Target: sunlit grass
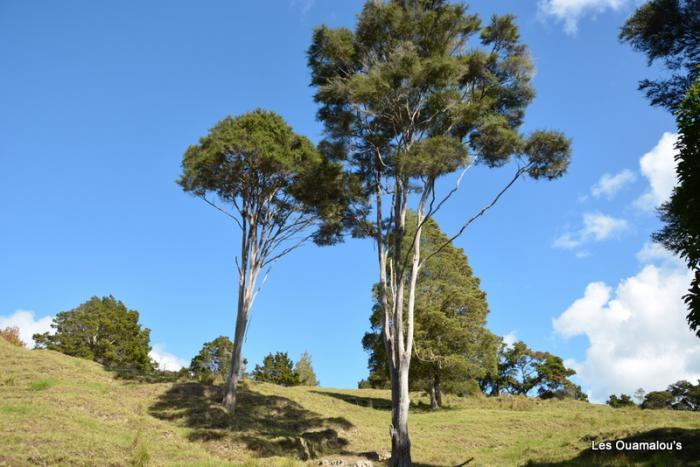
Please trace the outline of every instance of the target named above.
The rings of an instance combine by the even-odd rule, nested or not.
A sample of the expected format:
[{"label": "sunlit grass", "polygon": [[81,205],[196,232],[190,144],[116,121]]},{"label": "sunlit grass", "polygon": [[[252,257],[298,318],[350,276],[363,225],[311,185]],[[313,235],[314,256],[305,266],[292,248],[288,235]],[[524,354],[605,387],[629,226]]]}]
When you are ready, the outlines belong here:
[{"label": "sunlit grass", "polygon": [[[220,407],[220,387],[190,382],[170,383],[138,383],[118,379],[97,364],[49,351],[29,351],[0,342],[0,465],[44,464],[49,465],[187,465],[210,466],[231,465],[287,467],[305,464],[301,459],[308,456],[351,461],[369,457],[378,466],[390,450],[388,390],[343,390],[301,387],[285,388],[269,384],[246,383],[236,416],[227,415]],[[637,409],[618,409],[572,401],[544,401],[520,397],[478,398],[446,397],[446,410],[429,411],[426,396],[414,394],[410,425],[414,462],[426,466],[458,465],[472,458],[468,466],[543,464],[570,461],[572,465],[671,465],[688,463],[666,453],[650,454],[646,460],[632,459],[624,455],[578,458],[595,440],[614,440],[661,428],[681,428],[692,444],[700,430],[700,414],[674,411],[644,411]],[[317,459],[308,461],[310,465],[319,465]]]}]

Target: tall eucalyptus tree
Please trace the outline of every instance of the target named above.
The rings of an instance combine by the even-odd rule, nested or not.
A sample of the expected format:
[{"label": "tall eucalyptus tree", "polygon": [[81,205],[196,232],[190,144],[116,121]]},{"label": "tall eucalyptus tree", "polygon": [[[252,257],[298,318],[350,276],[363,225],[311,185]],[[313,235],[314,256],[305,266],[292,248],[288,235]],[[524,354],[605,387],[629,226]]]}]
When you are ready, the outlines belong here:
[{"label": "tall eucalyptus tree", "polygon": [[188,148],[182,160],[183,173],[178,182],[184,190],[202,199],[235,221],[241,232],[240,257],[236,260],[239,276],[237,313],[232,356],[223,403],[231,413],[235,410],[237,385],[240,376],[242,347],[251,309],[258,287],[258,280],[262,271],[310,239],[319,244],[332,244],[340,239],[344,215],[346,178],[340,165],[324,157],[307,138],[294,133],[292,129],[280,116],[268,111],[258,110],[235,118],[227,117],[215,125],[199,143]]},{"label": "tall eucalyptus tree", "polygon": [[[525,109],[535,95],[530,82],[534,71],[526,46],[521,44],[513,16],[494,16],[485,28],[477,15],[468,14],[466,5],[439,0],[369,0],[360,14],[355,29],[320,27],[315,29],[308,55],[316,101],[321,105],[317,116],[325,124],[326,144],[337,154],[346,154],[348,166],[361,178],[373,209],[357,222],[375,241],[379,271],[379,297],[383,312],[382,329],[392,384],[392,466],[411,465],[410,442],[408,430],[409,390],[409,371],[414,340],[415,292],[419,269],[442,248],[422,256],[420,250],[422,227],[457,190],[467,167],[480,163],[492,168],[504,165],[514,156],[519,163],[513,177],[483,209],[471,216],[445,246],[494,205],[506,190],[522,176],[553,179],[565,172],[570,156],[569,141],[561,132],[535,131],[526,136],[519,132]],[[456,187],[441,197],[435,191],[437,178],[455,172],[460,173]],[[406,214],[411,202],[417,214],[409,248],[403,248],[406,226]]]}]

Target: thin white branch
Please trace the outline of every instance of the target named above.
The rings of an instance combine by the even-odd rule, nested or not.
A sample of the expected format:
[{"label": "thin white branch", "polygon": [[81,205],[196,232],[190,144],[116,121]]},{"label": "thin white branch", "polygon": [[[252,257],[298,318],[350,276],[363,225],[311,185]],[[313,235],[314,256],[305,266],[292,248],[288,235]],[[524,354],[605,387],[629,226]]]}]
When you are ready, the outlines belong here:
[{"label": "thin white branch", "polygon": [[516,172],[513,178],[509,182],[492,200],[492,201],[485,206],[478,212],[466,221],[455,235],[452,236],[439,247],[424,258],[421,262],[421,266],[425,264],[432,257],[441,252],[444,248],[461,235],[463,234],[467,227],[493,207],[503,195],[517,180],[522,175],[527,172],[528,167],[521,167]]},{"label": "thin white branch", "polygon": [[198,196],[208,204],[216,209],[234,220],[241,229],[243,229],[243,227],[239,219],[233,214],[223,209],[214,203],[207,199],[205,195],[202,195]]}]

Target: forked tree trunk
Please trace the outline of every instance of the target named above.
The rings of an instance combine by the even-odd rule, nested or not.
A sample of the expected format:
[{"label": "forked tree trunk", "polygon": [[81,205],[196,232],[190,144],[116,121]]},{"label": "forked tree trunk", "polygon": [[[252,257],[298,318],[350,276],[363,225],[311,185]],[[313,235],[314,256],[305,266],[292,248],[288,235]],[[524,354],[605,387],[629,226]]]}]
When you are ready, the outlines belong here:
[{"label": "forked tree trunk", "polygon": [[394,237],[393,262],[395,270],[392,276],[392,334],[391,359],[395,364],[391,371],[392,379],[392,424],[391,428],[392,446],[391,467],[408,467],[412,465],[411,454],[411,446],[408,429],[408,418],[410,405],[409,382],[409,374],[414,334],[414,317],[416,286],[420,267],[420,246],[424,208],[429,192],[424,192],[419,203],[415,236],[413,240],[410,270],[407,283],[408,287],[408,296],[405,319],[404,312],[405,269],[403,243],[404,238],[408,191],[401,180],[397,178],[395,190],[394,223],[395,227],[392,233]]}]

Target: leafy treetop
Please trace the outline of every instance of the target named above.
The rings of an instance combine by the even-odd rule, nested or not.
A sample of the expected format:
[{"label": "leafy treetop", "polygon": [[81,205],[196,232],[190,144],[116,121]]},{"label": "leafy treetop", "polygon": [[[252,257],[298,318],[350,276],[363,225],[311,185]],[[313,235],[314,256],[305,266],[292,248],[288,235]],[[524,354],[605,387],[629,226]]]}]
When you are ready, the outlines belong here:
[{"label": "leafy treetop", "polygon": [[220,336],[210,342],[204,343],[202,348],[198,354],[192,359],[189,370],[196,376],[201,378],[218,377],[224,380],[227,378],[231,365],[231,358],[233,350],[233,344],[229,338],[225,336]]},{"label": "leafy treetop", "polygon": [[299,376],[294,369],[294,365],[292,361],[288,356],[286,352],[278,352],[274,354],[269,354],[264,358],[262,366],[257,364],[252,374],[254,380],[286,386],[294,386],[300,384]]}]

